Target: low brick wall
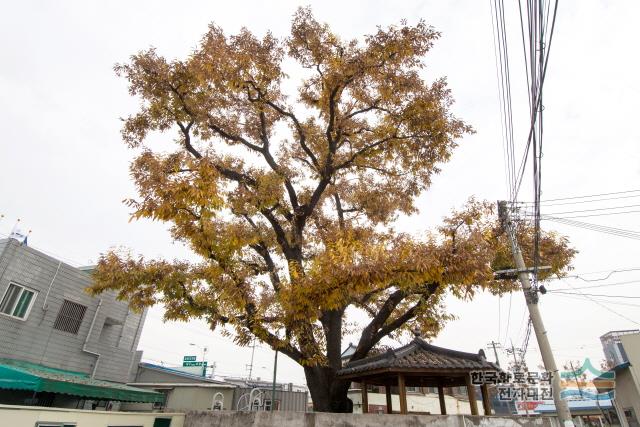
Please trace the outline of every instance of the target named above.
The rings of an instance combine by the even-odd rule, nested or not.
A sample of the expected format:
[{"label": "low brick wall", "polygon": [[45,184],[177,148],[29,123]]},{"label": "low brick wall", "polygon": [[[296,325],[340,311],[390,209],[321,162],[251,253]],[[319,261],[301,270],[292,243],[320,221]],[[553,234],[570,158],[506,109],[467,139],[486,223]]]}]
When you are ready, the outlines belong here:
[{"label": "low brick wall", "polygon": [[397,415],[375,414],[343,414],[288,412],[254,412],[210,411],[186,411],[184,427],[382,427],[386,426],[399,427],[421,427],[425,426],[442,427],[560,427],[557,418],[547,417],[517,417],[453,415]]}]

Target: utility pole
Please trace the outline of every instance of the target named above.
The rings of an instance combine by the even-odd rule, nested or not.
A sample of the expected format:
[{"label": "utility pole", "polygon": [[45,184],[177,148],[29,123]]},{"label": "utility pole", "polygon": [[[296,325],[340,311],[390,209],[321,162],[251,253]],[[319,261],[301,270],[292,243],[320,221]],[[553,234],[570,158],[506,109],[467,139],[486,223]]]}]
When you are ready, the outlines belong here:
[{"label": "utility pole", "polygon": [[537,290],[532,288],[526,266],[516,238],[515,227],[510,216],[506,201],[498,201],[498,208],[499,216],[511,246],[512,252],[518,275],[525,297],[531,320],[543,361],[545,369],[552,374],[552,389],[553,397],[557,413],[560,421],[564,427],[573,427],[574,425],[567,403],[561,397],[561,385],[559,372],[553,355],[545,327],[543,323],[538,304],[538,297]]},{"label": "utility pole", "polygon": [[276,400],[275,399],[276,384],[277,366],[278,354],[278,350],[275,351],[274,362],[273,381],[272,385],[271,404],[270,411],[273,412],[274,410]]},{"label": "utility pole", "polygon": [[[521,355],[521,362],[519,363],[516,356],[516,348],[511,340],[511,349],[507,348],[506,352],[512,354],[513,358],[513,369],[517,371],[524,371],[525,364],[524,363],[524,356],[523,351],[519,348]],[[529,418],[529,412],[528,405],[526,399],[524,399],[523,404],[525,411],[525,416]],[[525,394],[527,386],[522,384],[521,388],[525,389]]]},{"label": "utility pole", "polygon": [[253,340],[252,346],[251,361],[249,365],[248,364],[249,370],[248,379],[251,380],[252,378],[252,374],[254,361],[255,345],[256,347],[255,337]]},{"label": "utility pole", "polygon": [[496,361],[497,366],[500,367],[500,364],[497,351],[496,349],[499,347],[500,347],[500,343],[497,343],[492,340],[488,345],[487,343],[487,348],[493,348],[493,350]]},{"label": "utility pole", "polygon": [[[514,346],[513,341],[511,341],[511,347],[510,351],[513,357],[514,361],[514,368],[517,369],[521,366],[520,365],[517,361],[516,354],[516,350]],[[507,352],[509,352],[509,349],[507,349]]]},{"label": "utility pole", "polygon": [[573,365],[572,361],[570,361],[569,364],[575,379],[579,392],[581,399],[583,399],[584,398],[581,385],[579,380],[575,369]]}]

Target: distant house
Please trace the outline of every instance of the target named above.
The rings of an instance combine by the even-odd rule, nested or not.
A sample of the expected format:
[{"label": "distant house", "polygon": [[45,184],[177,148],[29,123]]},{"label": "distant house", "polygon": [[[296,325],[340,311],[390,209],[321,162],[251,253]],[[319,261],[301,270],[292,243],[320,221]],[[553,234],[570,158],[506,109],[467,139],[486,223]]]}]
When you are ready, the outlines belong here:
[{"label": "distant house", "polygon": [[191,374],[171,368],[148,363],[140,363],[134,380],[129,386],[151,390],[164,394],[166,398],[164,404],[131,404],[123,405],[123,410],[134,410],[138,411],[167,409],[172,410],[226,410],[271,411],[271,405],[275,405],[273,410],[290,411],[305,411],[307,400],[307,392],[288,384],[276,384],[276,392],[272,399],[272,383],[264,381],[255,381],[243,379],[226,378],[222,381]]},{"label": "distant house", "polygon": [[[622,426],[627,427],[640,427],[640,330],[626,330],[622,331],[612,331],[600,337],[607,362],[613,369],[593,380],[600,393],[608,393],[613,389],[614,397],[611,401]],[[610,377],[614,377],[613,382]]]},{"label": "distant house", "polygon": [[163,398],[154,393],[127,388],[124,384],[133,379],[133,370],[142,355],[136,351],[146,314],[131,311],[126,302],[118,301],[114,292],[108,292],[94,298],[84,291],[91,284],[90,267],[76,268],[13,239],[3,239],[0,243],[0,403],[66,407],[78,407],[111,406],[109,402],[133,400],[153,402]]},{"label": "distant house", "polygon": [[228,383],[184,372],[158,365],[147,363],[139,363],[134,379],[129,385],[135,387],[155,391],[163,394],[165,398],[163,403],[148,404],[127,404],[122,406],[122,410],[135,411],[147,411],[164,409],[185,410],[229,410],[233,408],[234,396],[236,386]]}]

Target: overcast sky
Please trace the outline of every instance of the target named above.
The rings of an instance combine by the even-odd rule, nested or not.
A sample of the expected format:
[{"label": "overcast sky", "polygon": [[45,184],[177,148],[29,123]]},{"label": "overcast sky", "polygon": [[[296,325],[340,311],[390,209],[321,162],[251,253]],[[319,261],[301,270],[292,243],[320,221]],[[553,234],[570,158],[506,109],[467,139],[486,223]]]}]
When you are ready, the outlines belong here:
[{"label": "overcast sky", "polygon": [[[125,81],[114,76],[113,65],[152,45],[168,58],[185,57],[213,21],[231,34],[244,26],[261,35],[269,30],[279,36],[286,36],[292,14],[301,3],[291,1],[195,2],[154,1],[22,1],[5,3],[0,21],[0,159],[1,233],[8,234],[18,217],[26,229],[33,229],[29,243],[75,265],[93,263],[101,251],[118,244],[150,257],[186,257],[185,250],[171,242],[165,225],[146,221],[129,223],[129,211],[120,201],[136,195],[128,174],[128,165],[134,154],[119,140],[120,118],[134,111],[137,101],[129,97]],[[560,2],[544,95],[545,115],[543,175],[543,199],[640,189],[640,132],[637,125],[640,99],[637,46],[640,3],[634,0],[598,1],[565,1]],[[356,38],[375,31],[376,26],[423,19],[443,34],[426,59],[428,79],[446,75],[456,100],[454,112],[475,127],[477,134],[464,137],[452,159],[435,179],[432,189],[420,198],[420,215],[401,221],[400,230],[421,231],[437,225],[441,218],[472,195],[491,201],[507,197],[489,0],[447,1],[325,1],[310,2],[318,19],[329,23],[342,38]],[[558,362],[587,358],[603,359],[598,337],[609,330],[637,328],[640,323],[637,304],[630,298],[597,298],[598,303],[575,296],[548,294],[541,299],[542,312]],[[521,345],[525,322],[523,296],[519,293],[500,298],[480,294],[473,302],[448,301],[453,314],[458,316],[433,343],[474,353],[492,340]],[[202,322],[162,324],[162,309],[151,309],[140,344],[146,360],[177,365],[186,354],[200,354],[189,343],[209,346],[209,362],[216,362],[219,374],[244,375],[252,352],[208,331]],[[638,241],[560,225],[544,224],[567,235],[580,252],[574,262],[575,272],[589,279],[601,279],[614,269],[640,268]],[[515,10],[509,7],[506,17],[511,33],[516,135],[521,155],[527,119],[524,77]],[[637,281],[616,286],[591,289],[592,293],[639,297],[640,271],[618,273],[590,285]],[[640,213],[583,218],[587,222],[639,231]],[[640,196],[603,202],[549,207],[548,213],[640,204]],[[258,346],[253,376],[271,378],[273,351]],[[282,357],[278,380],[304,383],[302,368]],[[549,290],[589,285],[578,277],[549,283]],[[539,362],[537,346],[532,338],[527,359],[534,368]],[[532,200],[529,189],[524,189],[522,200]]]}]

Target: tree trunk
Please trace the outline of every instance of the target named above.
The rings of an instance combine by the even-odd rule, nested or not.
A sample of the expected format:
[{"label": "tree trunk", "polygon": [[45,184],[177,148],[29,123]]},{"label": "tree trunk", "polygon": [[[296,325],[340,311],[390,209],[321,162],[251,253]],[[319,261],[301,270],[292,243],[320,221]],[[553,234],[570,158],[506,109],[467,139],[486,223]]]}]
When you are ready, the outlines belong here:
[{"label": "tree trunk", "polygon": [[337,379],[335,375],[337,370],[326,367],[317,367],[305,367],[304,370],[307,383],[313,403],[313,408],[315,412],[328,412],[345,413],[352,412],[352,404],[347,395],[348,390],[351,382]]}]

